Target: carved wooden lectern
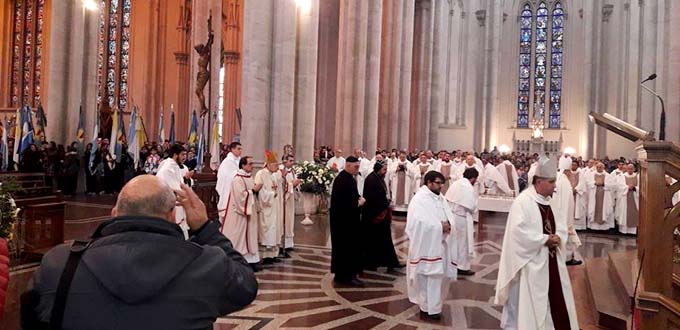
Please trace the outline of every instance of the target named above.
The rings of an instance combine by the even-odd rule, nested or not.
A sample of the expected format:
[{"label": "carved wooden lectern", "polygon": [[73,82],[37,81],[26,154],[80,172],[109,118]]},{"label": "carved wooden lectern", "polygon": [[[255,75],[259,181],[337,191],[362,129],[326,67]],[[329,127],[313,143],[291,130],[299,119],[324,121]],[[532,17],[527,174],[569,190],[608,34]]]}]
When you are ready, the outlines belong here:
[{"label": "carved wooden lectern", "polygon": [[[636,317],[640,330],[676,329],[680,330],[680,238],[680,203],[673,203],[673,195],[680,190],[680,144],[654,140],[653,133],[644,131],[610,115],[591,113],[591,120],[613,132],[637,143],[636,149],[641,167],[640,172],[640,224],[638,230],[638,244],[637,265],[641,265],[635,301]],[[666,175],[675,180],[667,180]]]}]

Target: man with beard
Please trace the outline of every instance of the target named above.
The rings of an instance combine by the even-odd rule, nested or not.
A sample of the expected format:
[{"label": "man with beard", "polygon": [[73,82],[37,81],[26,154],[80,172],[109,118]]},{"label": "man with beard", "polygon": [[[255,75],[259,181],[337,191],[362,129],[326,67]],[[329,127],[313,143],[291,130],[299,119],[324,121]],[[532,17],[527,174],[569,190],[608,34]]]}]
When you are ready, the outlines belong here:
[{"label": "man with beard", "polygon": [[362,209],[362,219],[365,236],[364,269],[375,271],[379,267],[388,267],[388,272],[392,272],[396,268],[400,268],[404,266],[399,264],[392,239],[391,232],[391,212],[390,205],[391,201],[387,197],[387,188],[384,179],[388,169],[382,160],[377,160],[373,167],[373,172],[367,176],[364,184],[363,197],[367,200]]},{"label": "man with beard", "polygon": [[[182,162],[186,157],[187,152],[182,144],[177,143],[170,146],[168,150],[170,157],[161,162],[156,176],[173,190],[179,190],[182,183],[184,183],[184,174]],[[184,233],[185,238],[188,238],[188,231],[189,229],[188,225],[185,221],[185,215],[184,210],[180,205],[176,209],[175,216],[176,222],[180,227]]]},{"label": "man with beard", "polygon": [[362,271],[361,259],[361,245],[356,242],[356,232],[360,225],[360,207],[364,205],[365,199],[358,194],[357,183],[354,177],[359,171],[359,160],[353,156],[349,156],[346,161],[344,168],[336,177],[333,183],[331,197],[331,203],[329,212],[332,249],[331,272],[335,274],[335,282],[355,286],[361,286],[365,284],[356,277]]}]

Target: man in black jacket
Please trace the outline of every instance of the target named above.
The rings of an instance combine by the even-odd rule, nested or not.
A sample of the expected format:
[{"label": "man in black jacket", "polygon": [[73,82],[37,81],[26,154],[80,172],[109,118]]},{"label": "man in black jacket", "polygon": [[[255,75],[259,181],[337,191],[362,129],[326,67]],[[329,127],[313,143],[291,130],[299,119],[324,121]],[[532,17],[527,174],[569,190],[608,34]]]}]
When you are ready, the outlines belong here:
[{"label": "man in black jacket", "polygon": [[353,156],[349,156],[346,161],[344,169],[338,173],[333,183],[331,195],[331,203],[329,212],[332,249],[331,264],[331,272],[335,274],[335,282],[357,286],[365,285],[356,277],[362,270],[361,243],[357,242],[356,234],[360,227],[360,208],[366,200],[358,194],[357,183],[354,177],[359,171],[359,160]]},{"label": "man in black jacket", "polygon": [[[131,180],[122,190],[112,211],[113,218],[98,227],[77,266],[67,295],[61,329],[211,329],[217,317],[243,308],[253,301],[257,293],[257,281],[250,267],[243,257],[233,249],[230,241],[219,232],[219,223],[208,220],[205,206],[194,192],[186,186],[175,192],[154,176],[142,175]],[[68,245],[60,245],[47,253],[34,277],[33,287],[22,296],[22,324],[24,329],[45,329],[50,321],[55,319],[52,311],[57,289],[72,248]],[[190,231],[190,239],[185,241],[181,229],[175,223],[174,211],[176,202],[184,207]],[[51,324],[52,329],[60,328],[58,324]]]}]

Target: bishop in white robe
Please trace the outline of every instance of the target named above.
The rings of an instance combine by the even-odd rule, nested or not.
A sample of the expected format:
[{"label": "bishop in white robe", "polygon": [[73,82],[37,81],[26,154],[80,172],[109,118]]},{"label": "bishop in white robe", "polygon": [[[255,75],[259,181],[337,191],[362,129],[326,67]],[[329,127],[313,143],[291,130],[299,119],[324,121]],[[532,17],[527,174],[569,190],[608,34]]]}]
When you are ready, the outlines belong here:
[{"label": "bishop in white robe", "polygon": [[387,176],[390,176],[390,187],[392,202],[395,206],[407,205],[413,195],[413,173],[411,169],[411,163],[406,158],[406,154],[402,152],[396,160],[389,167]]},{"label": "bishop in white robe", "polygon": [[553,197],[554,213],[564,213],[556,216],[556,220],[565,219],[568,237],[565,248],[566,250],[567,265],[579,265],[583,261],[575,259],[575,252],[578,247],[582,245],[575,228],[574,216],[576,207],[576,201],[578,194],[575,190],[570,176],[572,172],[569,168],[557,174],[556,187],[556,191]]},{"label": "bishop in white robe", "polygon": [[573,194],[574,202],[573,209],[570,209],[568,215],[573,221],[574,230],[585,230],[587,227],[587,223],[586,219],[587,215],[587,205],[588,197],[587,193],[588,191],[586,181],[587,183],[587,171],[578,168],[578,162],[573,160],[571,168],[565,171],[564,172],[569,181],[573,190]]},{"label": "bishop in white robe", "polygon": [[636,234],[640,219],[639,208],[639,177],[637,173],[635,173],[635,166],[630,164],[626,168],[627,172],[619,176],[622,188],[619,191],[616,210],[617,214],[618,228],[619,232],[626,234]]},{"label": "bishop in white robe", "polygon": [[570,280],[565,263],[564,250],[568,235],[565,220],[555,218],[566,214],[562,212],[553,212],[550,197],[554,191],[557,165],[543,156],[534,174],[537,178],[535,184],[524,191],[514,200],[510,210],[504,236],[494,303],[504,305],[501,320],[501,327],[507,330],[570,329],[575,330],[579,329]]},{"label": "bishop in white robe", "polygon": [[508,186],[515,196],[519,193],[519,183],[518,178],[517,171],[514,165],[509,160],[505,159],[502,163],[497,166],[496,167],[502,178],[504,179]]},{"label": "bishop in white robe", "polygon": [[613,196],[621,190],[620,183],[616,178],[616,174],[609,174],[605,171],[603,163],[597,163],[595,172],[587,177],[588,201],[588,205],[587,228],[595,230],[608,230],[615,227],[614,208],[615,202]]},{"label": "bishop in white robe", "polygon": [[278,169],[277,156],[267,150],[265,168],[257,172],[254,179],[255,185],[263,185],[257,196],[258,220],[258,225],[259,251],[265,265],[277,261],[275,259],[278,255],[280,242],[283,235],[283,211],[282,207],[283,193],[282,188],[283,184],[281,175]]},{"label": "bishop in white robe", "polygon": [[473,276],[475,272],[471,270],[471,265],[470,261],[474,256],[474,216],[477,211],[478,205],[478,197],[473,186],[478,177],[477,169],[469,168],[463,174],[463,178],[454,182],[451,187],[445,195],[451,207],[454,218],[457,247],[457,255],[458,275]]},{"label": "bishop in white robe", "polygon": [[255,198],[254,193],[258,192],[262,189],[262,185],[255,185],[251,174],[253,165],[252,158],[246,157],[239,161],[239,169],[232,181],[229,202],[226,207],[224,219],[221,228],[222,233],[231,241],[234,248],[243,255],[247,262],[253,266],[254,270],[258,270],[254,264],[258,263],[260,260],[258,249],[258,227],[256,210],[254,204]]},{"label": "bishop in white robe", "polygon": [[407,288],[409,300],[413,303],[419,305],[422,317],[438,320],[441,318],[442,305],[448,291],[448,286],[451,279],[455,279],[457,273],[455,231],[452,225],[455,220],[447,201],[440,193],[444,180],[440,172],[432,171],[426,174],[424,178],[426,185],[420,187],[409,205],[407,216],[407,225],[405,231],[410,241],[407,270]]}]

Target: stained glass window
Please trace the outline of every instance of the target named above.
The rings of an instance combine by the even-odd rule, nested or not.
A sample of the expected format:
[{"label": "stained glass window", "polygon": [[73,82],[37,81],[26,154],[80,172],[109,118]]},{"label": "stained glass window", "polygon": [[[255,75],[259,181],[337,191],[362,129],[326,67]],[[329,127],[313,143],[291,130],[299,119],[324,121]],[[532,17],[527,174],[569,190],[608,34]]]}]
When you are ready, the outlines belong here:
[{"label": "stained glass window", "polygon": [[41,92],[43,40],[43,28],[45,16],[45,0],[18,0],[14,1],[13,16],[11,80],[11,104],[16,107],[26,104],[36,107],[41,98]]},{"label": "stained glass window", "polygon": [[550,86],[550,98],[549,119],[548,128],[560,128],[561,106],[562,78],[562,68],[564,25],[564,12],[560,2],[557,2],[552,12],[551,51],[551,63]]},{"label": "stained glass window", "polygon": [[535,8],[535,15],[531,4],[527,3],[523,5],[519,20],[520,28],[519,74],[517,124],[518,128],[528,128],[530,124],[529,112],[530,96],[533,96],[533,106],[532,119],[541,124],[545,124],[546,108],[548,108],[548,128],[561,128],[561,106],[563,59],[564,11],[560,2],[555,2],[551,13],[545,1],[541,1]]},{"label": "stained glass window", "polygon": [[131,0],[101,0],[100,6],[98,52],[98,71],[97,76],[99,85],[97,99],[103,109],[117,107],[122,110],[126,109],[128,102],[128,82],[130,51],[130,30]]},{"label": "stained glass window", "polygon": [[520,40],[519,63],[519,85],[518,108],[517,127],[528,127],[529,123],[529,106],[530,90],[531,54],[532,32],[532,26],[533,22],[532,17],[532,12],[528,3],[524,7],[520,17]]}]

